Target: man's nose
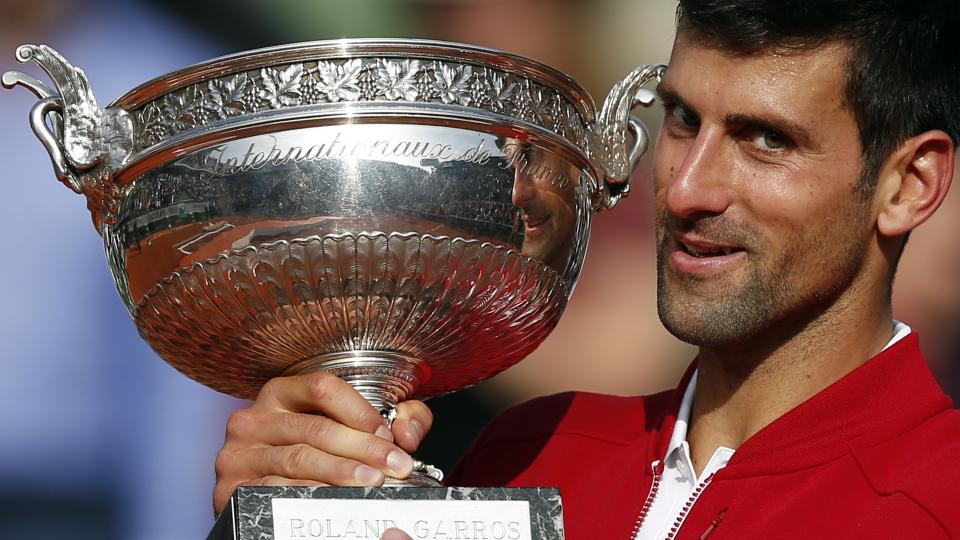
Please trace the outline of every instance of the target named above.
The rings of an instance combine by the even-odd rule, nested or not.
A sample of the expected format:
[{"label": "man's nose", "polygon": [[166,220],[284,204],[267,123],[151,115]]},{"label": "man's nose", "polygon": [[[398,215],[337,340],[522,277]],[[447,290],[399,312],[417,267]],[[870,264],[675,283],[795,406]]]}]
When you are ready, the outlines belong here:
[{"label": "man's nose", "polygon": [[688,219],[721,214],[729,207],[732,201],[733,189],[731,178],[733,171],[730,155],[731,149],[725,148],[725,141],[722,133],[701,130],[686,148],[685,153],[678,152],[678,157],[682,156],[680,163],[670,174],[664,200],[668,211],[676,217]]},{"label": "man's nose", "polygon": [[515,207],[522,208],[528,204],[536,195],[536,189],[533,180],[529,175],[518,172],[515,172],[512,194],[512,202]]}]

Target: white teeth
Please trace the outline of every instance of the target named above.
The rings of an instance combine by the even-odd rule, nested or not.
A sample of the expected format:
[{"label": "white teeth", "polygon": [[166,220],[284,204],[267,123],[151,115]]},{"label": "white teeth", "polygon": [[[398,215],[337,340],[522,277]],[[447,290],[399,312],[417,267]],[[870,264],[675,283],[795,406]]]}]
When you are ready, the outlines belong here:
[{"label": "white teeth", "polygon": [[690,254],[696,257],[700,258],[711,255],[711,252],[700,251],[686,244],[684,244],[685,247]]},{"label": "white teeth", "polygon": [[699,250],[685,243],[681,243],[687,252],[696,257],[701,258],[709,256],[729,255],[734,252],[734,249],[729,247],[720,247],[713,250]]}]

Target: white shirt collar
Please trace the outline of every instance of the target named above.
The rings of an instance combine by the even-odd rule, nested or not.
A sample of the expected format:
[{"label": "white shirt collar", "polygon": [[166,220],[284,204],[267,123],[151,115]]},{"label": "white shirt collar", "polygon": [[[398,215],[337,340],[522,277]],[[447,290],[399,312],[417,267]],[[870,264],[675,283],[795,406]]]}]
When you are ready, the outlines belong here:
[{"label": "white shirt collar", "polygon": [[894,335],[883,348],[881,352],[887,349],[905,337],[912,332],[911,326],[894,319],[893,324]]}]

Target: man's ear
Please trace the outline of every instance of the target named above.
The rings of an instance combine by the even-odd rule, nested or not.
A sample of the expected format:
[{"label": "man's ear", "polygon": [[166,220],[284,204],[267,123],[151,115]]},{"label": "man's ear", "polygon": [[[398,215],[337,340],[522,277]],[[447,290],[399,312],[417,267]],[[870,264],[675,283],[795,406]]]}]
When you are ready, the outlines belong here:
[{"label": "man's ear", "polygon": [[878,205],[877,228],[882,235],[889,237],[899,236],[910,232],[933,214],[944,200],[952,181],[954,169],[954,145],[949,135],[939,130],[932,130],[913,137],[902,144],[900,148],[891,155],[881,172],[877,185]]}]

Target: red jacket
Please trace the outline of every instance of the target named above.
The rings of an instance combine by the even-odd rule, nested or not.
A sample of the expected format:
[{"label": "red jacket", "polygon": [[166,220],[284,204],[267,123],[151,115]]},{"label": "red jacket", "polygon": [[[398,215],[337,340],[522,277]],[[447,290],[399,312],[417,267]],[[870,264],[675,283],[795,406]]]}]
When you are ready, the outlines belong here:
[{"label": "red jacket", "polygon": [[[740,446],[726,467],[717,473],[687,515],[676,536],[680,539],[847,539],[915,539],[960,537],[960,414],[934,380],[919,349],[917,335],[911,334],[758,432]],[[536,399],[505,412],[483,432],[451,475],[450,485],[485,486],[559,486],[563,497],[567,540],[630,540],[654,480],[653,462],[664,458],[683,391],[672,391],[651,396],[626,398],[584,393],[569,393]]]}]

